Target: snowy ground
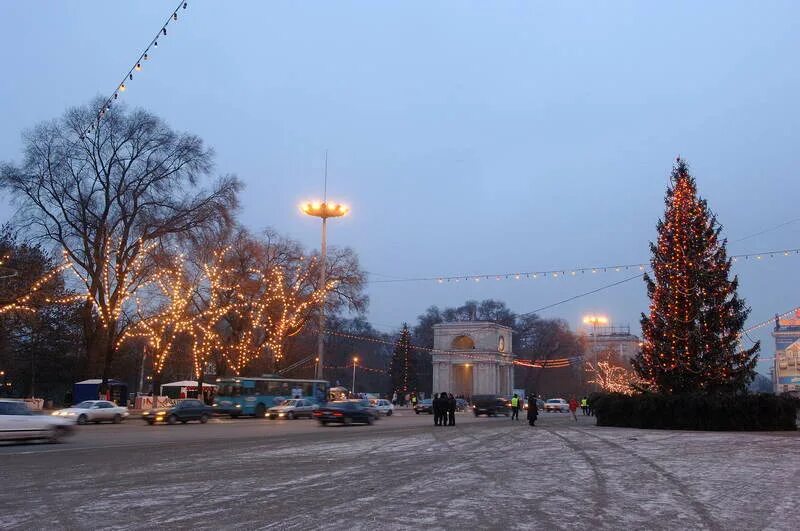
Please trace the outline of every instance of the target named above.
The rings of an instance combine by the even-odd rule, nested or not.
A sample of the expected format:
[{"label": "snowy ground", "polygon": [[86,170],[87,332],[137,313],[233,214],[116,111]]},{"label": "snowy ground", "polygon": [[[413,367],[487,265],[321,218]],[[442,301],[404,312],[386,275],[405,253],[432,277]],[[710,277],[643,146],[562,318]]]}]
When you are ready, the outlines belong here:
[{"label": "snowy ground", "polygon": [[83,528],[150,529],[155,528],[266,529],[796,529],[800,489],[800,438],[797,434],[705,433],[596,428],[588,418],[575,425],[561,415],[545,416],[536,428],[504,419],[470,419],[454,427],[435,428],[426,418],[384,420],[382,427],[318,428],[309,423],[302,433],[227,441],[195,439],[192,443],[157,446],[62,450],[0,455],[0,528]]}]

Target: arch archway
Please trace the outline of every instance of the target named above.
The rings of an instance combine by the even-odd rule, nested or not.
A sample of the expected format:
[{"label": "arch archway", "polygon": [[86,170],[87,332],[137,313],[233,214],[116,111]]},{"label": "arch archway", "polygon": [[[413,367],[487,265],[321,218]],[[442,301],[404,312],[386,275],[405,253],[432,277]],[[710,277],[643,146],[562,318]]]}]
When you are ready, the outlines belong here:
[{"label": "arch archway", "polygon": [[467,335],[459,335],[453,339],[451,343],[451,347],[455,350],[471,350],[475,348],[475,344],[473,339]]}]

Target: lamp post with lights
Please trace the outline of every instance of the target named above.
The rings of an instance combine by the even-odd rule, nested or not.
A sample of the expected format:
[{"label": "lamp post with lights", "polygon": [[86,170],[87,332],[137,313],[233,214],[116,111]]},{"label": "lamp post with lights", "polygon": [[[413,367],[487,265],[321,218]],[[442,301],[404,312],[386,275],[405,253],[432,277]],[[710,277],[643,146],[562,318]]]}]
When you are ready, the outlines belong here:
[{"label": "lamp post with lights", "polygon": [[[300,211],[307,215],[321,218],[322,222],[321,254],[320,263],[320,289],[325,289],[326,283],[327,234],[327,218],[343,217],[349,212],[349,208],[345,205],[324,200],[323,202],[306,202],[300,206]],[[319,315],[319,328],[317,342],[317,356],[316,379],[323,379],[324,354],[325,304],[326,296],[323,294]]]},{"label": "lamp post with lights", "polygon": [[587,315],[583,317],[583,323],[588,324],[592,326],[592,349],[594,353],[594,363],[595,371],[599,370],[598,369],[597,334],[597,329],[598,325],[607,325],[609,321],[608,317],[601,315]]},{"label": "lamp post with lights", "polygon": [[353,368],[352,389],[352,393],[355,397],[355,386],[356,368],[358,361],[358,357],[353,357]]}]

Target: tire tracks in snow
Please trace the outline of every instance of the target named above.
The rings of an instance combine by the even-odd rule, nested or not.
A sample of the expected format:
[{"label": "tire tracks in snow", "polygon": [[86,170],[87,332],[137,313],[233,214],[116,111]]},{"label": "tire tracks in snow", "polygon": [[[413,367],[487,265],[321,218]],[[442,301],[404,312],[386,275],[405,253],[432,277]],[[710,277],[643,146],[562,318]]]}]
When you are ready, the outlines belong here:
[{"label": "tire tracks in snow", "polygon": [[632,449],[616,442],[581,428],[573,428],[578,432],[598,440],[613,448],[638,459],[656,472],[670,484],[674,487],[674,491],[677,496],[684,499],[692,509],[704,527],[714,530],[721,530],[722,528],[714,519],[703,503],[697,500],[689,486],[684,483],[676,476],[654,461],[638,453]]},{"label": "tire tracks in snow", "polygon": [[595,479],[595,486],[592,498],[593,506],[592,515],[589,519],[591,523],[587,528],[603,528],[606,521],[604,517],[609,517],[606,508],[609,498],[608,494],[607,477],[601,470],[600,464],[579,445],[574,442],[554,429],[543,427],[541,429],[560,439],[569,448],[589,465],[589,467]]}]

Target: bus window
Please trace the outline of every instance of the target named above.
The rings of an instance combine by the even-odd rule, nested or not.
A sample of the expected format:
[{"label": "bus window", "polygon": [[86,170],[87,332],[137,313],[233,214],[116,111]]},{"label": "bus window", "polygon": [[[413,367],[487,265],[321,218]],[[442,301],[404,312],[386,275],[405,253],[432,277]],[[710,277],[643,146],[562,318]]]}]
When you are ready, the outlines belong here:
[{"label": "bus window", "polygon": [[218,395],[221,396],[230,396],[235,397],[240,395],[241,388],[240,385],[232,383],[225,383],[219,388]]}]

